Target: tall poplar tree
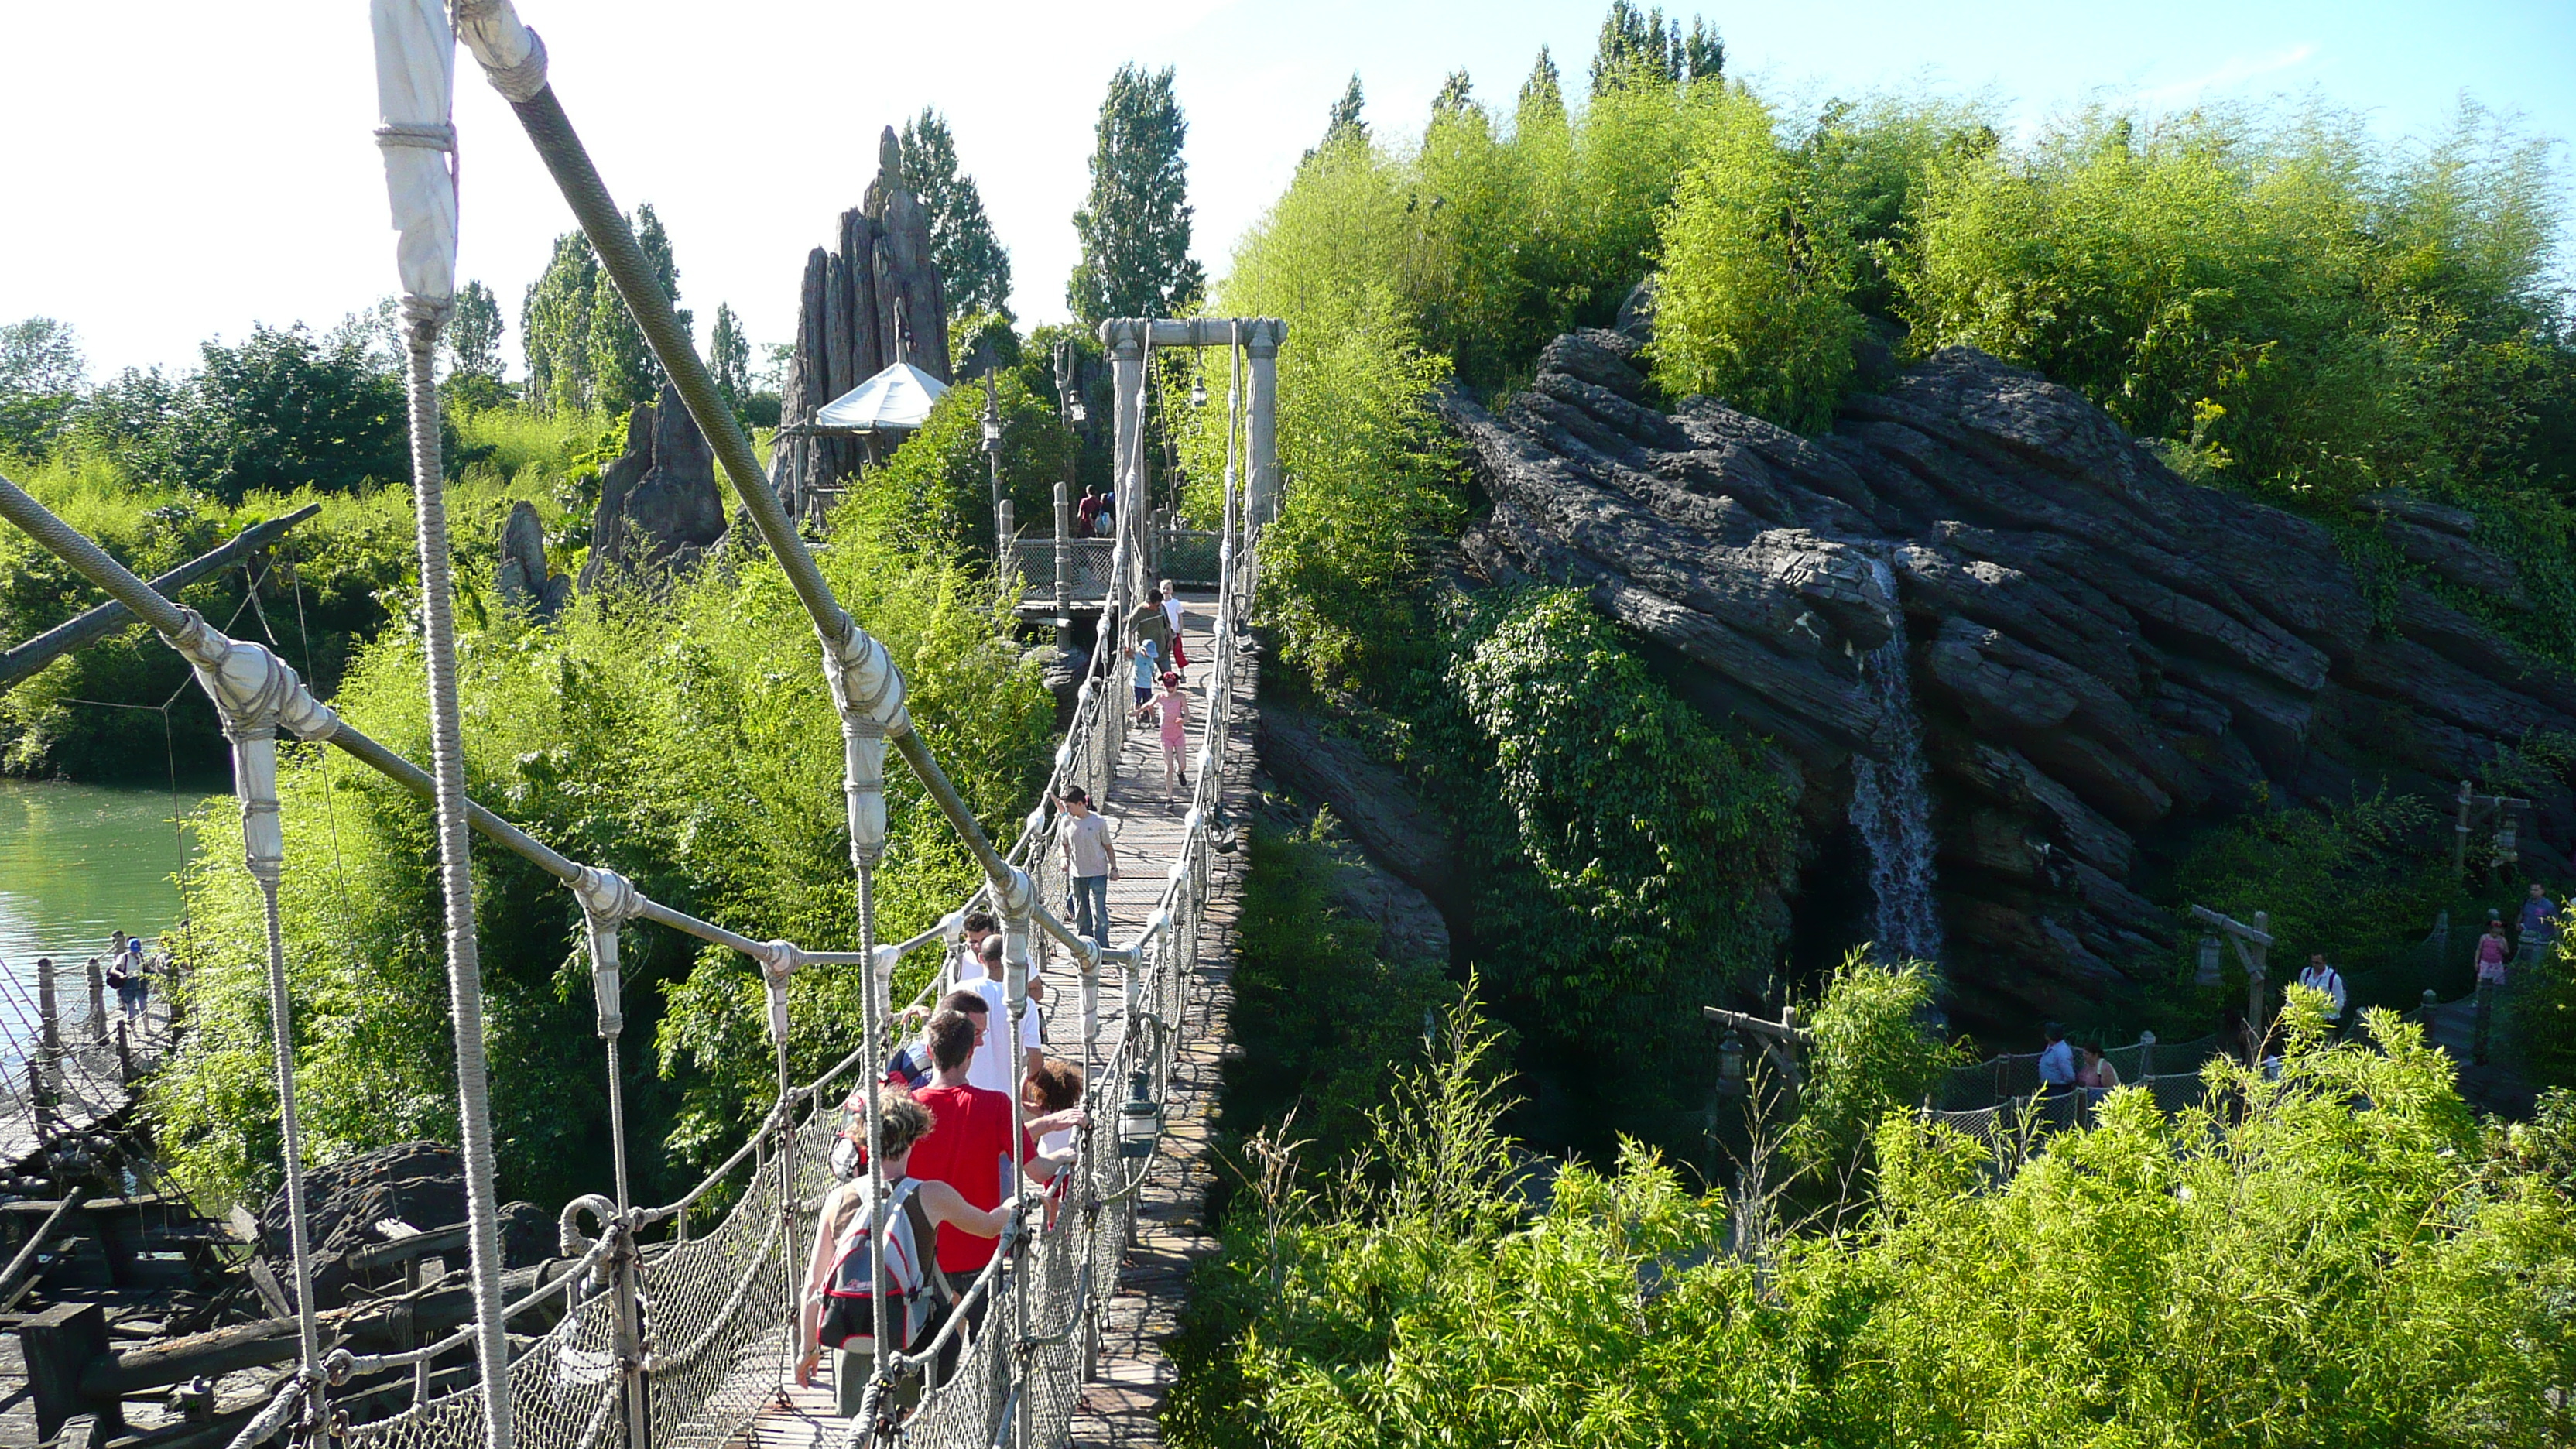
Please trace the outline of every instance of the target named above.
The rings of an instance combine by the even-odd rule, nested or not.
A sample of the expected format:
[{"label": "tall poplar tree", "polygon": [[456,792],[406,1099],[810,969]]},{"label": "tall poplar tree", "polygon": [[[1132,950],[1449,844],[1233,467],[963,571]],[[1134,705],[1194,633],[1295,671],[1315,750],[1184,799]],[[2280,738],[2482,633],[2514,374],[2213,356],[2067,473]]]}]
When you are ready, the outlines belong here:
[{"label": "tall poplar tree", "polygon": [[540,411],[587,411],[593,399],[590,339],[592,297],[598,282],[599,265],[585,234],[575,230],[557,237],[549,264],[528,290],[523,305],[521,335],[528,375],[527,400]]},{"label": "tall poplar tree", "polygon": [[991,312],[1009,318],[1010,262],[991,225],[973,177],[960,170],[953,136],[946,119],[927,106],[918,117],[905,123],[901,137],[902,181],[922,202],[930,218],[933,258],[941,274],[945,309],[952,322],[978,312]]},{"label": "tall poplar tree", "polygon": [[469,280],[458,291],[443,337],[451,355],[452,371],[457,374],[483,377],[499,381],[503,368],[501,347],[504,325],[496,296],[478,280]]},{"label": "tall poplar tree", "polygon": [[[602,271],[595,276],[591,305],[590,356],[595,405],[616,414],[655,399],[666,376],[610,278]],[[683,334],[693,333],[692,312],[677,306],[680,295],[670,238],[650,203],[642,203],[630,220],[639,246],[674,308]]]},{"label": "tall poplar tree", "polygon": [[1642,10],[1630,0],[1613,0],[1602,27],[1590,75],[1591,95],[1598,96],[1609,90],[1641,82],[1679,84],[1718,77],[1723,71],[1723,47],[1715,29],[1695,15],[1686,35],[1677,16],[1668,21],[1660,7]]},{"label": "tall poplar tree", "polygon": [[739,320],[728,304],[719,304],[712,327],[709,348],[709,365],[715,387],[730,410],[741,413],[755,389],[750,372],[750,346]]},{"label": "tall poplar tree", "polygon": [[1563,124],[1566,116],[1559,71],[1547,46],[1542,46],[1531,72],[1519,91],[1516,104],[1517,124],[1525,129],[1533,122]]},{"label": "tall poplar tree", "polygon": [[1186,201],[1186,164],[1182,156],[1187,124],[1174,96],[1172,67],[1151,74],[1129,63],[1113,76],[1098,119],[1088,199],[1074,217],[1082,257],[1068,282],[1069,308],[1088,325],[1116,316],[1171,316],[1188,307],[1204,292],[1204,271],[1189,257],[1192,209]]}]

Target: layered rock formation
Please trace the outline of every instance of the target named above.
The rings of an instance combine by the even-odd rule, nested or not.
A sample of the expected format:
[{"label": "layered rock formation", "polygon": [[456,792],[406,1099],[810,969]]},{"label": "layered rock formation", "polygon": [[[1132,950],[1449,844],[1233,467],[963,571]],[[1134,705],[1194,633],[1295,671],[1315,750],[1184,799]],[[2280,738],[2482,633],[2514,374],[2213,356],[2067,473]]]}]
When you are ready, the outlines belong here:
[{"label": "layered rock formation", "polygon": [[523,499],[514,504],[500,532],[496,588],[505,605],[525,610],[539,621],[551,620],[569,600],[574,583],[570,576],[552,573],[546,553],[543,523],[534,506]]},{"label": "layered rock formation", "polygon": [[[593,521],[590,555],[579,576],[579,590],[588,594],[610,580],[649,577],[690,564],[721,539],[727,529],[723,498],[715,477],[711,448],[672,386],[665,384],[654,404],[637,406],[630,416],[627,449],[601,472],[601,494]],[[503,580],[506,591],[509,567],[505,558]]]},{"label": "layered rock formation", "polygon": [[[929,214],[918,198],[901,184],[901,145],[891,126],[880,137],[880,168],[858,207],[841,213],[836,248],[810,251],[801,289],[798,328],[782,389],[782,423],[789,429],[895,362],[907,362],[943,382],[951,381],[943,283],[932,257]],[[815,490],[857,472],[865,456],[863,440],[846,437],[803,437],[786,430],[776,442],[771,479],[793,516],[803,516],[815,498]]]},{"label": "layered rock formation", "polygon": [[[1958,1011],[1973,1022],[2068,1013],[2173,965],[2181,927],[2132,884],[2197,821],[2271,801],[2338,800],[2381,784],[2443,798],[2532,730],[2576,730],[2576,683],[2420,587],[2400,583],[2388,628],[2323,527],[2245,498],[2187,483],[2077,393],[1968,349],[1947,350],[1843,407],[1831,435],[1805,439],[1700,396],[1657,407],[1632,327],[1570,334],[1549,345],[1531,387],[1488,410],[1459,395],[1443,403],[1494,509],[1465,543],[1472,565],[1494,581],[1531,578],[1578,585],[1649,640],[1669,680],[1705,708],[1768,734],[1805,766],[1811,819],[1842,819],[1857,761],[1885,761],[1919,727],[1929,765],[1938,908]],[[2509,562],[2478,546],[2455,513],[2392,495],[2376,500],[2401,551],[2441,578],[2486,591],[2509,608],[2522,595]],[[2563,875],[2575,812],[2565,791],[2540,802],[2520,841],[2530,867]],[[1919,721],[1864,666],[1903,657]]]},{"label": "layered rock formation", "polygon": [[[466,1221],[461,1157],[454,1148],[426,1140],[388,1145],[311,1169],[306,1174],[307,1214],[316,1306],[326,1310],[354,1300],[360,1290],[382,1291],[401,1281],[400,1269],[380,1268],[361,1274],[351,1271],[348,1255],[414,1231],[433,1231]],[[557,1225],[535,1204],[515,1201],[498,1208],[504,1268],[517,1269],[543,1261],[557,1252]],[[258,1217],[258,1254],[290,1301],[294,1290],[289,1216],[283,1187],[270,1197]],[[460,1247],[443,1255],[451,1266],[461,1272],[468,1252]]]}]

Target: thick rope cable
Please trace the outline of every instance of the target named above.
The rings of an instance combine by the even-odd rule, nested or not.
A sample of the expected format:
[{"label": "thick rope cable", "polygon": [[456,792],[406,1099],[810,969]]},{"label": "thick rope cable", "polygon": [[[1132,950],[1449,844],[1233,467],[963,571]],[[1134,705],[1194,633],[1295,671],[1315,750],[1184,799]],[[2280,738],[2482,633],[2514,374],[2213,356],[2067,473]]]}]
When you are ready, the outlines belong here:
[{"label": "thick rope cable", "polygon": [[295,1087],[295,1053],[279,899],[279,881],[263,871],[261,885],[266,936],[272,1043],[275,1059],[301,1369],[306,1375],[318,1375],[321,1367],[318,1325],[313,1301],[311,1255],[301,1139]]},{"label": "thick rope cable", "polygon": [[475,931],[458,690],[452,584],[434,357],[446,306],[406,296],[410,425],[438,838],[447,932],[446,949],[457,1066],[459,1111],[474,1306],[480,1328],[476,1345],[488,1449],[509,1449],[513,1442],[506,1328],[502,1316],[493,1152],[479,959]]}]

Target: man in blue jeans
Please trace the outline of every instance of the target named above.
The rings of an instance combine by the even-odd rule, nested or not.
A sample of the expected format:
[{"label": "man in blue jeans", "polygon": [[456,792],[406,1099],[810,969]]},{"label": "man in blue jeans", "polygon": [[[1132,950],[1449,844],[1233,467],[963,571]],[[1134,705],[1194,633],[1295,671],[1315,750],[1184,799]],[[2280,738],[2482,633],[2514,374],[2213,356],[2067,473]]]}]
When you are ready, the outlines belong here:
[{"label": "man in blue jeans", "polygon": [[1062,810],[1058,820],[1058,833],[1070,883],[1076,932],[1101,945],[1108,944],[1108,882],[1119,874],[1114,845],[1107,821],[1091,809],[1087,793],[1079,786],[1067,786],[1060,798]]}]

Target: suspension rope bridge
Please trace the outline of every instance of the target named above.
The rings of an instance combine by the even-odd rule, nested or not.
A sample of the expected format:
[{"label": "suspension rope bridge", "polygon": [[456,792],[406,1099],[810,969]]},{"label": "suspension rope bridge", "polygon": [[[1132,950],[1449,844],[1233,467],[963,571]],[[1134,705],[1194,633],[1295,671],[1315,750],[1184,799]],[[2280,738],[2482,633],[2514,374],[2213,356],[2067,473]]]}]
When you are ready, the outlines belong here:
[{"label": "suspension rope bridge", "polygon": [[[1285,328],[1274,319],[1115,320],[1102,325],[1116,388],[1117,535],[1090,668],[1045,793],[1007,849],[991,841],[906,714],[904,680],[884,649],[840,606],[692,346],[548,81],[545,46],[506,1],[372,0],[380,110],[402,293],[433,758],[425,770],[342,721],[270,647],[233,637],[161,594],[10,481],[0,478],[0,515],[74,567],[180,652],[217,708],[230,745],[248,869],[262,891],[299,1367],[232,1444],[244,1449],[280,1435],[362,1449],[674,1449],[725,1444],[782,1392],[794,1348],[801,1233],[823,1187],[840,1094],[877,1078],[891,1043],[893,970],[911,952],[953,944],[970,905],[1001,918],[1012,1039],[1032,1010],[1029,982],[1055,969],[1077,995],[1089,1108],[1120,1131],[1082,1133],[1065,1208],[1049,1224],[1031,1195],[939,1340],[908,1356],[889,1341],[882,1282],[862,1407],[838,1442],[1023,1448],[1060,1442],[1093,1351],[1151,1168],[1203,931],[1215,850],[1231,848],[1225,789],[1251,673],[1239,641],[1258,576],[1255,541],[1276,506],[1275,359]],[[435,346],[453,301],[458,211],[452,83],[459,39],[510,104],[813,623],[844,741],[844,790],[861,939],[845,950],[753,938],[656,902],[616,873],[571,860],[465,796],[457,701],[452,577],[442,490]],[[279,892],[285,864],[276,768],[278,732],[349,754],[432,804],[438,824],[474,1318],[454,1334],[406,1352],[360,1355],[328,1346],[315,1307]],[[1186,805],[1176,802],[1159,875],[1112,896],[1112,914],[1146,918],[1123,945],[1080,936],[1046,907],[1066,894],[1052,808],[1066,785],[1115,796],[1130,704],[1113,676],[1145,578],[1145,389],[1154,350],[1222,346],[1231,354],[1216,591],[1190,683],[1200,729]],[[614,1182],[564,1208],[560,1236],[568,1264],[513,1303],[503,1301],[468,829],[553,874],[581,904],[610,1095]],[[777,1093],[762,1125],[688,1195],[652,1208],[630,1202],[620,1082],[620,931],[643,920],[746,954],[762,971]],[[982,870],[979,890],[930,929],[902,942],[877,942],[872,876],[887,844],[883,760],[891,744]],[[865,1007],[857,1046],[816,1081],[791,1081],[789,980],[810,966],[862,969]],[[954,1370],[900,1412],[888,1388],[947,1349],[964,1340]],[[471,1346],[471,1380],[440,1394],[425,1367]],[[689,1213],[728,1183],[741,1192],[714,1227],[692,1237]],[[407,1371],[414,1402],[369,1421],[387,1376]],[[513,1342],[511,1322],[543,1311],[553,1326]],[[1104,1014],[1100,977],[1117,970],[1120,994]],[[870,1202],[888,1200],[872,1153]],[[865,1133],[877,1137],[877,1099],[868,1092]]]}]

